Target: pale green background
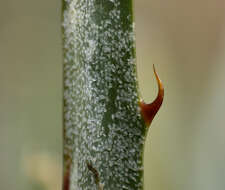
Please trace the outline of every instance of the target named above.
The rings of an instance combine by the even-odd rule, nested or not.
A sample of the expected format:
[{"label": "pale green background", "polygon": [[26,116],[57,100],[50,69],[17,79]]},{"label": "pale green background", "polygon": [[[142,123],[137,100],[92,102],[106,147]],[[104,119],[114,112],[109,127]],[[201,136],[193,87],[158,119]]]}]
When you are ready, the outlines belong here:
[{"label": "pale green background", "polygon": [[[138,70],[139,84],[143,98],[148,102],[152,101],[157,93],[157,86],[153,76],[152,65],[154,63],[165,87],[165,100],[162,108],[152,124],[145,149],[145,178],[146,190],[225,190],[225,184],[225,0],[135,0],[135,8]],[[61,10],[61,0],[0,0],[0,190],[61,190],[62,136],[62,60],[60,28]]]}]

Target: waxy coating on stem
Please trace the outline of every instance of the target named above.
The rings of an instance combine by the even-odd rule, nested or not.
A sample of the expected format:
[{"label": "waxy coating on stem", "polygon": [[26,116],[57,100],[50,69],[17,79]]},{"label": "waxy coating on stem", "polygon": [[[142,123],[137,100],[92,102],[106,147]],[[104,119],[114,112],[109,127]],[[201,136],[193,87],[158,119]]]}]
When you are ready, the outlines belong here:
[{"label": "waxy coating on stem", "polygon": [[90,161],[99,173],[100,178],[105,190],[115,190],[120,189],[139,190],[143,189],[143,151],[145,136],[145,125],[142,120],[138,105],[138,99],[134,35],[134,24],[132,10],[132,0],[65,0],[63,8],[63,29],[64,51],[64,105],[63,109],[64,115],[64,157],[66,166],[68,157],[72,159],[69,181],[69,190],[93,190],[96,186],[93,175],[87,168],[86,160]]},{"label": "waxy coating on stem", "polygon": [[148,104],[147,104],[142,101],[140,101],[139,105],[141,109],[141,113],[143,118],[145,122],[147,127],[149,127],[153,119],[157,113],[161,106],[164,98],[164,88],[162,83],[155,69],[155,67],[153,64],[153,68],[154,72],[158,85],[158,94],[156,98],[152,103]]},{"label": "waxy coating on stem", "polygon": [[[143,162],[144,144],[147,130],[146,125],[143,121],[139,107],[138,87],[137,83],[134,35],[134,24],[132,8],[133,0],[64,0],[63,11],[63,24],[64,64],[63,68],[64,88],[64,104],[63,108],[64,118],[64,158],[65,180],[65,190],[92,190],[100,187],[100,184],[96,186],[95,180],[96,172],[92,169],[96,167],[101,182],[104,186],[104,190],[143,190],[144,186],[143,181]],[[92,164],[93,168],[88,169],[86,161]]]},{"label": "waxy coating on stem", "polygon": [[[142,101],[139,102],[139,105],[141,109],[141,113],[143,118],[145,122],[147,127],[149,127],[152,121],[159,110],[162,104],[164,97],[164,88],[162,82],[159,77],[157,73],[154,65],[153,64],[153,68],[155,76],[157,81],[158,87],[158,94],[156,98],[152,103],[148,104],[147,104]],[[92,172],[95,180],[96,185],[97,185],[99,190],[103,190],[103,186],[100,182],[99,178],[99,174],[97,170],[88,162],[86,162],[88,170]],[[69,190],[70,180],[70,163],[69,166],[66,171],[64,175],[64,181],[63,190]]]}]

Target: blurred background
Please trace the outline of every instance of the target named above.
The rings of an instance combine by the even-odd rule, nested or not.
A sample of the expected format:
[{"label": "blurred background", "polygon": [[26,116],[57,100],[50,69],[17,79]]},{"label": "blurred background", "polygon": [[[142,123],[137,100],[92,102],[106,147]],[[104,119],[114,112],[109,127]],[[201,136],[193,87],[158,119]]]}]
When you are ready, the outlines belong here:
[{"label": "blurred background", "polygon": [[[159,113],[152,124],[146,145],[145,154],[145,183],[146,189],[157,190],[225,190],[225,73],[225,1],[217,0],[166,0],[135,0],[135,10],[137,49],[137,62],[140,91],[145,101],[150,102],[154,99],[157,93],[157,86],[153,74],[153,62],[165,86],[165,101]],[[5,1],[1,0],[0,5],[0,189],[25,190],[61,190],[62,156],[62,49],[60,29],[61,9],[61,1],[51,0],[9,0]]]}]

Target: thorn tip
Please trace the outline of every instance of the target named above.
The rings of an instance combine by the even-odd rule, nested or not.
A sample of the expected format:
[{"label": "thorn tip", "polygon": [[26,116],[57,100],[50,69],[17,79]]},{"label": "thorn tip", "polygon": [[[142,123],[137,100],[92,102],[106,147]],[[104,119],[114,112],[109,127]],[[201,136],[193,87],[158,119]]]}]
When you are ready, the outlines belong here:
[{"label": "thorn tip", "polygon": [[153,70],[157,81],[158,87],[158,94],[156,98],[152,103],[148,104],[144,103],[144,101],[141,101],[139,105],[140,105],[141,111],[142,116],[147,126],[148,127],[149,127],[153,119],[157,113],[161,106],[164,98],[164,88],[162,83],[156,71],[154,64],[153,65]]}]

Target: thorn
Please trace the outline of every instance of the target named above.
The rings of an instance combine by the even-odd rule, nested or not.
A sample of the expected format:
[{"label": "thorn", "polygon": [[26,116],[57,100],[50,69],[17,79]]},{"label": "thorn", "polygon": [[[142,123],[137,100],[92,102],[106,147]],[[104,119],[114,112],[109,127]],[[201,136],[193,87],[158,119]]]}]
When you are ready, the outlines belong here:
[{"label": "thorn", "polygon": [[153,63],[153,68],[155,76],[157,81],[158,87],[158,94],[156,98],[152,103],[148,104],[147,104],[142,101],[140,101],[139,105],[141,109],[141,113],[143,118],[145,122],[147,127],[149,127],[153,119],[157,113],[161,106],[163,101],[164,95],[164,88],[162,83],[155,69],[155,67]]}]

